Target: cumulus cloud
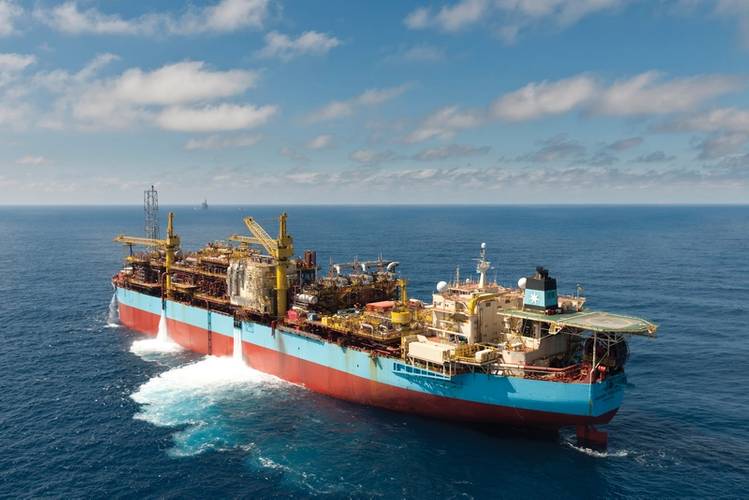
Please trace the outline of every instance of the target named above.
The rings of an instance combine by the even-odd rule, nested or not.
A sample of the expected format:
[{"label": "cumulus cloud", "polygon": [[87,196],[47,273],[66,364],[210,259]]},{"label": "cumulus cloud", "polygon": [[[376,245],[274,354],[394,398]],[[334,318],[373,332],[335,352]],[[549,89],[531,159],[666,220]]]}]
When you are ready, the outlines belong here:
[{"label": "cumulus cloud", "polygon": [[277,113],[277,107],[269,105],[262,106],[229,104],[224,103],[217,105],[207,105],[195,107],[175,106],[169,107],[158,113],[155,119],[155,123],[167,130],[191,132],[224,131],[252,128],[265,124]]},{"label": "cumulus cloud", "polygon": [[307,142],[306,146],[308,149],[317,150],[329,148],[333,143],[333,136],[329,134],[322,134],[315,137],[308,142]]},{"label": "cumulus cloud", "polygon": [[627,116],[667,114],[689,111],[706,101],[721,95],[737,91],[745,86],[743,80],[732,76],[714,75],[705,75],[667,80],[659,72],[649,71],[607,86],[589,75],[579,75],[571,78],[550,82],[530,83],[520,89],[501,96],[492,105],[492,116],[507,121],[522,121],[579,110],[583,110],[593,114],[613,116]]},{"label": "cumulus cloud", "polygon": [[0,53],[0,88],[17,79],[20,73],[24,71],[28,67],[36,62],[36,57],[33,55],[29,55],[13,53]]},{"label": "cumulus cloud", "polygon": [[461,0],[454,4],[442,7],[439,11],[435,12],[428,8],[419,8],[413,11],[405,18],[404,23],[411,29],[422,29],[433,27],[448,32],[453,32],[458,31],[479,21],[488,11],[491,5],[489,0]]},{"label": "cumulus cloud", "polygon": [[139,104],[160,104],[164,105],[208,100],[237,95],[254,86],[257,80],[257,73],[244,70],[212,71],[207,69],[203,62],[194,61],[166,65],[153,71],[147,72],[137,68],[127,70],[122,75],[102,83],[92,90],[93,93],[102,93],[104,98]]},{"label": "cumulus cloud", "polygon": [[[518,89],[499,96],[484,110],[463,111],[455,105],[439,109],[427,117],[405,138],[405,142],[418,142],[434,139],[450,139],[459,131],[480,126],[493,119],[509,122],[527,121],[574,112],[579,112],[589,116],[640,116],[680,114],[695,110],[708,101],[722,95],[738,91],[745,87],[744,79],[722,75],[701,75],[692,77],[667,79],[662,74],[651,71],[608,84],[588,73],[554,81],[531,82]],[[742,128],[749,125],[749,113],[733,109],[711,111],[706,123],[698,124],[702,116],[678,118],[673,122],[660,128],[717,127],[719,123],[728,123],[730,127]],[[638,138],[632,138],[611,147],[615,150],[622,150],[639,144]]]},{"label": "cumulus cloud", "polygon": [[213,150],[235,148],[243,148],[253,146],[262,140],[262,135],[258,134],[252,134],[250,135],[243,135],[229,136],[213,135],[202,138],[194,138],[189,140],[185,145],[185,149],[190,150]]},{"label": "cumulus cloud", "polygon": [[31,155],[27,155],[17,159],[15,163],[19,165],[28,166],[40,166],[49,163],[49,161],[46,157],[42,156]]},{"label": "cumulus cloud", "polygon": [[431,28],[450,33],[454,33],[481,23],[497,26],[496,34],[507,43],[513,43],[521,31],[542,23],[546,23],[558,28],[570,26],[586,16],[605,11],[611,11],[627,3],[628,0],[459,0],[451,4],[445,5],[438,9],[427,7],[420,7],[409,13],[404,20],[404,25],[413,30],[421,30]]},{"label": "cumulus cloud", "polygon": [[497,0],[497,7],[507,13],[515,16],[516,22],[527,24],[532,21],[549,20],[560,26],[568,26],[591,14],[601,11],[610,10],[623,5],[626,0]]},{"label": "cumulus cloud", "polygon": [[388,151],[377,151],[370,149],[359,149],[352,152],[349,156],[350,159],[362,165],[375,165],[387,161],[396,159],[395,153]]},{"label": "cumulus cloud", "polygon": [[23,70],[36,62],[36,57],[32,55],[12,53],[0,53],[0,73],[7,72],[18,72]]},{"label": "cumulus cloud", "polygon": [[706,160],[718,158],[739,152],[745,145],[749,144],[749,111],[737,108],[719,108],[676,117],[658,126],[656,130],[663,132],[703,132],[707,135],[696,142],[696,148],[699,152],[698,159]]},{"label": "cumulus cloud", "polygon": [[439,109],[425,118],[422,122],[416,129],[406,136],[405,142],[410,143],[416,143],[436,138],[443,139],[450,139],[459,131],[480,126],[485,120],[483,114],[473,110],[462,110],[457,106],[450,106]]},{"label": "cumulus cloud", "polygon": [[649,71],[629,79],[616,82],[602,91],[591,107],[591,111],[598,114],[620,116],[651,115],[690,111],[703,102],[724,94],[737,91],[745,86],[745,82],[738,77],[718,75],[702,75],[663,81],[663,75],[654,71]]},{"label": "cumulus cloud", "polygon": [[719,131],[742,132],[749,133],[749,111],[737,108],[720,108],[682,116],[672,119],[659,127],[660,131],[693,131],[714,132]]},{"label": "cumulus cloud", "polygon": [[401,95],[410,88],[410,84],[405,84],[395,87],[376,89],[368,89],[361,94],[351,99],[339,101],[333,101],[307,115],[305,120],[310,123],[332,120],[352,115],[357,108],[378,105],[393,99]]},{"label": "cumulus cloud", "polygon": [[491,149],[487,146],[479,147],[467,145],[453,144],[445,146],[425,149],[415,154],[412,158],[419,161],[438,161],[456,158],[462,158],[474,156],[486,155]]},{"label": "cumulus cloud", "polygon": [[76,74],[59,71],[36,74],[33,79],[34,84],[60,95],[52,107],[52,112],[42,120],[42,126],[50,128],[64,128],[67,114],[76,122],[86,128],[124,128],[136,123],[152,123],[167,130],[190,131],[224,131],[256,127],[263,124],[277,113],[276,106],[258,106],[247,104],[224,103],[217,105],[209,103],[219,100],[238,96],[255,85],[258,76],[255,72],[244,70],[215,71],[207,68],[204,62],[192,61],[169,64],[150,71],[137,68],[129,69],[117,76],[101,79],[94,78],[99,69],[117,57],[111,54],[103,54],[98,56]]},{"label": "cumulus cloud", "polygon": [[295,38],[274,31],[265,35],[265,46],[257,52],[258,56],[264,58],[277,58],[287,61],[299,56],[308,55],[325,55],[332,49],[340,45],[341,41],[336,37],[314,31],[307,31]]},{"label": "cumulus cloud", "polygon": [[551,82],[530,83],[516,91],[508,93],[494,101],[491,107],[492,116],[507,121],[521,121],[534,119],[542,116],[566,113],[590,101],[598,91],[598,85],[592,77],[587,75],[581,75],[572,78]]},{"label": "cumulus cloud", "polygon": [[749,134],[734,132],[732,133],[721,133],[713,134],[701,140],[696,144],[696,148],[699,152],[698,159],[705,160],[716,159],[725,156],[740,152],[749,141]]},{"label": "cumulus cloud", "polygon": [[709,3],[714,5],[714,11],[717,15],[725,17],[738,23],[738,28],[742,43],[745,48],[749,48],[749,3],[744,0],[718,0]]},{"label": "cumulus cloud", "polygon": [[157,35],[170,34],[187,35],[211,32],[229,32],[248,27],[261,28],[268,14],[268,0],[222,0],[217,3],[200,8],[190,7],[179,15],[164,13],[145,14],[139,17],[126,19],[117,14],[104,13],[93,7],[82,9],[76,1],[68,1],[55,7],[34,9],[34,17],[54,29],[69,35],[94,34],[129,35]]},{"label": "cumulus cloud", "polygon": [[0,37],[7,36],[14,34],[16,31],[14,24],[17,18],[23,14],[23,9],[12,0],[0,0]]}]

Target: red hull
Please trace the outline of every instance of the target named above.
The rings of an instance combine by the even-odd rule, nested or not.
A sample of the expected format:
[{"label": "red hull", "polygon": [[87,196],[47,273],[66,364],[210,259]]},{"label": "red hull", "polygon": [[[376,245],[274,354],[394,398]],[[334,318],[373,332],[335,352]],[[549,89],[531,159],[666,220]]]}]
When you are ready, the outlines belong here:
[{"label": "red hull", "polygon": [[[597,417],[582,416],[526,410],[442,397],[404,389],[357,376],[256,345],[243,342],[243,357],[253,368],[307,388],[316,392],[347,401],[448,420],[478,423],[499,423],[548,428],[557,428],[565,426],[607,423],[615,416],[616,410]],[[230,356],[233,352],[233,339],[173,320],[167,320],[170,338],[187,349],[203,354]],[[159,316],[120,303],[120,321],[131,329],[154,336],[158,329]]]}]

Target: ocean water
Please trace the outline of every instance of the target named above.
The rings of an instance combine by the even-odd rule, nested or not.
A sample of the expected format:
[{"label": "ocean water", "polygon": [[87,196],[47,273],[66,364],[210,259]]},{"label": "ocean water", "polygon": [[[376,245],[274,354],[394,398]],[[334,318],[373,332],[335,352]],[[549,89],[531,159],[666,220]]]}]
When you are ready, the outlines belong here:
[{"label": "ocean water", "polygon": [[[563,432],[557,437],[524,435],[501,429],[478,429],[350,404],[315,394],[253,370],[232,359],[199,356],[120,328],[110,315],[111,277],[120,267],[124,250],[110,240],[117,233],[142,234],[142,207],[0,208],[0,497],[276,497],[437,498],[744,497],[749,496],[749,312],[749,207],[291,207],[287,212],[297,251],[314,247],[323,266],[331,259],[373,258],[380,254],[400,261],[412,295],[427,299],[437,281],[451,278],[459,264],[462,276],[472,276],[480,243],[485,241],[498,280],[509,285],[541,264],[549,268],[564,293],[582,283],[591,307],[644,316],[660,324],[658,339],[633,339],[628,370],[630,385],[621,410],[609,426],[610,444],[607,454],[575,448],[573,432]],[[206,211],[176,206],[176,229],[189,249],[243,230],[242,215],[254,215],[274,234],[277,207],[213,207]]]}]

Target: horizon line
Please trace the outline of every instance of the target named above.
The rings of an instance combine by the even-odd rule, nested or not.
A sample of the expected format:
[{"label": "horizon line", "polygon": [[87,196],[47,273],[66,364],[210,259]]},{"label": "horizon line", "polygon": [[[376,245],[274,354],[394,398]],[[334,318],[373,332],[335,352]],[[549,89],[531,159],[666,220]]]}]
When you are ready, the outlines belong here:
[{"label": "horizon line", "polygon": [[[556,203],[384,203],[224,203],[210,204],[206,210],[210,210],[213,207],[282,207],[286,206],[295,207],[546,207],[567,206],[571,207],[580,206],[641,207],[722,207],[730,206],[737,207],[749,206],[748,202],[643,202],[621,203],[593,202],[569,203],[560,202]],[[73,204],[61,203],[57,204],[37,203],[22,203],[8,204],[0,203],[0,208],[85,208],[108,207],[114,208],[137,207],[142,207],[143,203],[83,203]],[[162,203],[159,207],[184,207],[201,208],[201,204],[181,203]]]}]

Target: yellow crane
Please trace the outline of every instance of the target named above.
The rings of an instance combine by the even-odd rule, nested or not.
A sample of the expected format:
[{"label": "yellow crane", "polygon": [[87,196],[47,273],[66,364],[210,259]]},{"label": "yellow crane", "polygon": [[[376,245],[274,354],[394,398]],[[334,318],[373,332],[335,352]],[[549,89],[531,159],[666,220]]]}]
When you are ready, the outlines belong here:
[{"label": "yellow crane", "polygon": [[252,233],[252,237],[241,235],[231,235],[228,239],[246,244],[253,244],[262,246],[276,262],[276,312],[278,317],[282,317],[286,314],[287,306],[287,296],[288,286],[286,274],[289,260],[293,255],[293,239],[287,232],[287,215],[284,211],[279,217],[279,233],[276,239],[272,238],[258,222],[253,217],[245,217],[243,220],[248,229]]},{"label": "yellow crane", "polygon": [[166,239],[154,239],[121,235],[114,238],[114,241],[132,246],[137,245],[162,248],[165,252],[165,261],[166,277],[165,289],[167,297],[171,297],[171,277],[170,273],[172,265],[175,260],[175,254],[180,245],[180,237],[174,233],[173,221],[174,219],[174,212],[168,213],[167,231],[167,235]]}]

